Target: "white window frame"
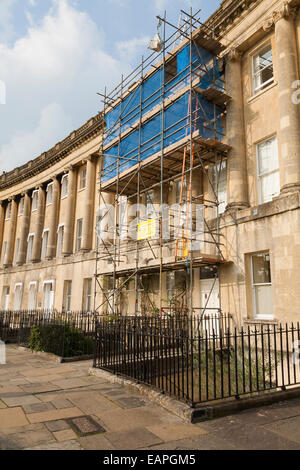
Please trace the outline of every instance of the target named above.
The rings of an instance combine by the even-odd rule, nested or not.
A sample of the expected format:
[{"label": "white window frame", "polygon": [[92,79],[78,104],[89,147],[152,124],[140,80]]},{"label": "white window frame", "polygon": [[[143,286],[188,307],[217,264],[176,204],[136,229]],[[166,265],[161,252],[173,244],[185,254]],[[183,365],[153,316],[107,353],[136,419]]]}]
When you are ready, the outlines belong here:
[{"label": "white window frame", "polygon": [[[86,189],[87,179],[87,166],[86,164],[82,166],[79,171],[79,187],[78,191],[80,191]],[[85,172],[85,176],[83,179],[83,172]],[[82,185],[82,183],[84,180],[84,185]]]},{"label": "white window frame", "polygon": [[[256,144],[256,163],[257,173],[258,195],[258,200],[259,204],[263,204],[267,202],[270,202],[273,198],[278,196],[280,193],[280,188],[279,186],[278,191],[272,194],[272,199],[267,200],[265,201],[263,200],[262,185],[262,180],[263,178],[271,175],[272,174],[278,173],[280,177],[279,161],[278,148],[278,140],[277,135],[273,135],[261,141]],[[278,163],[278,167],[275,169],[262,173],[260,173],[260,146],[265,143],[272,140],[276,140],[277,157]]]},{"label": "white window frame", "polygon": [[[33,281],[29,283],[28,289],[28,293],[27,308],[30,312],[31,311],[36,309],[37,300],[38,288],[38,281]],[[34,294],[35,294],[34,304],[35,304],[33,308],[30,308],[29,301],[30,299],[29,294],[30,296],[30,291],[32,286],[36,287],[35,288]]]},{"label": "white window frame", "polygon": [[[61,256],[63,248],[64,234],[65,224],[63,223],[58,225],[57,234],[57,240],[56,253],[56,257]],[[63,234],[61,242],[61,247],[60,252],[58,252],[59,244],[59,234],[61,229],[63,229]]]},{"label": "white window frame", "polygon": [[[72,280],[65,280],[64,283],[64,293],[63,306],[66,312],[70,312],[71,310],[72,292]],[[68,286],[70,286],[70,294],[68,291]]]},{"label": "white window frame", "polygon": [[20,238],[17,238],[16,241],[15,245],[14,260],[14,265],[18,264],[17,263],[19,253],[20,243]]},{"label": "white window frame", "polygon": [[[27,239],[27,244],[26,259],[26,263],[30,263],[32,259],[32,253],[33,249],[34,239],[35,234],[33,233],[29,233]],[[32,242],[31,254],[30,258],[30,260],[28,255],[29,241],[31,237],[33,241]]]},{"label": "white window frame", "polygon": [[[272,45],[270,42],[265,44],[256,51],[252,56],[252,81],[253,95],[257,95],[273,84],[275,80],[274,73],[274,67],[273,52]],[[256,71],[256,67],[255,63],[256,59],[261,53],[262,51],[268,47],[269,46],[270,47],[272,54],[273,76],[273,77],[269,79],[257,87],[255,82],[256,76],[257,76],[262,73],[262,70],[258,71]],[[265,66],[263,70],[267,68],[268,66],[269,65]]]},{"label": "white window frame", "polygon": [[[52,205],[53,199],[53,182],[52,182],[48,184],[46,190],[47,195],[46,198],[46,206],[48,206]],[[51,200],[49,203],[48,199],[49,191],[51,187]]]},{"label": "white window frame", "polygon": [[[84,279],[83,290],[83,301],[82,310],[87,313],[91,311],[92,309],[93,288],[93,279],[91,278],[86,278]],[[88,285],[90,282],[91,290],[89,295],[88,293]],[[90,304],[90,308],[88,308],[88,303]]]},{"label": "white window frame", "polygon": [[[69,174],[67,173],[62,176],[61,183],[61,199],[64,199],[68,197],[69,187]],[[64,186],[66,183],[66,193],[64,193]],[[64,182],[67,180],[67,183]]]},{"label": "white window frame", "polygon": [[25,201],[25,197],[24,196],[20,198],[19,207],[18,215],[19,217],[23,216],[24,212]]},{"label": "white window frame", "polygon": [[[32,193],[32,212],[33,212],[37,211],[38,207],[39,190],[34,190]],[[34,201],[36,201],[36,206],[34,205]]]},{"label": "white window frame", "polygon": [[7,241],[4,241],[2,247],[2,251],[1,264],[4,265],[5,261],[6,254],[7,250]]},{"label": "white window frame", "polygon": [[[22,307],[23,293],[23,283],[19,282],[20,283],[16,283],[14,289],[14,300],[13,311],[20,311]],[[17,309],[16,306],[16,292],[17,288],[21,288],[20,291],[20,298],[18,299],[19,303],[19,305]]]},{"label": "white window frame", "polygon": [[[215,211],[220,215],[224,213],[226,209],[227,201],[227,164],[226,160],[223,160],[223,161],[214,165],[213,169],[214,181],[219,204],[218,208],[219,209]],[[223,201],[220,201],[221,196],[222,192],[220,186],[220,182],[222,178],[221,174],[222,174],[223,171],[225,174],[225,196]],[[222,168],[217,168],[222,164]]]},{"label": "white window frame", "polygon": [[7,205],[7,207],[5,217],[5,221],[6,221],[10,220],[11,216],[12,206],[12,201],[9,201]]},{"label": "white window frame", "polygon": [[[49,229],[45,229],[43,230],[42,239],[42,243],[41,256],[41,260],[45,260],[45,259],[47,255],[47,251],[49,240],[49,234],[50,230]],[[46,232],[48,234],[47,237],[47,243],[45,247],[45,236]]]},{"label": "white window frame", "polygon": [[[258,314],[257,311],[256,298],[255,291],[255,287],[260,286],[270,286],[272,289],[272,276],[271,278],[271,282],[269,283],[254,283],[254,274],[253,267],[254,269],[253,262],[253,257],[262,254],[268,254],[270,258],[270,254],[269,252],[265,252],[261,251],[263,252],[252,253],[251,258],[251,287],[252,293],[253,311],[253,315],[255,319],[262,320],[273,320],[274,318],[274,314],[270,315],[266,315]],[[271,270],[271,266],[270,264],[270,268]]]},{"label": "white window frame", "polygon": [[[76,253],[80,252],[81,246],[82,246],[83,230],[83,218],[78,218],[76,224],[76,240],[75,251]],[[79,230],[79,223],[81,220],[81,234],[80,238],[78,235]],[[79,242],[80,239],[80,244]]]}]

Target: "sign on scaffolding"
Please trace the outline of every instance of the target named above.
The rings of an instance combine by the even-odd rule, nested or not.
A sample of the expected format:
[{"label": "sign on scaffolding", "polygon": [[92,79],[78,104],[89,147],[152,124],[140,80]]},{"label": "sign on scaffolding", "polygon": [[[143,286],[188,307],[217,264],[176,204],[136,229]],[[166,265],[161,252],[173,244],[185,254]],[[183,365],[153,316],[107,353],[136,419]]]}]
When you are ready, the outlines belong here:
[{"label": "sign on scaffolding", "polygon": [[155,237],[156,233],[156,219],[151,219],[149,220],[138,224],[138,230],[137,239],[140,240],[150,239]]}]

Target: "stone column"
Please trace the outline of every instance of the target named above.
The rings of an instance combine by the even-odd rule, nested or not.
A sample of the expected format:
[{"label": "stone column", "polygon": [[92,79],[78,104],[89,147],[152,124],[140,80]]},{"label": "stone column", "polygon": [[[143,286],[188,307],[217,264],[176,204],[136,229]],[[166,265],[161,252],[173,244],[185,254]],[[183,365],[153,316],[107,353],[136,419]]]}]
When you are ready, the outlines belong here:
[{"label": "stone column", "polygon": [[83,234],[81,251],[87,252],[91,250],[92,248],[93,233],[92,226],[93,228],[94,212],[95,190],[96,162],[96,158],[90,156],[86,162],[87,167],[86,178],[86,187],[85,191],[86,193],[85,212],[83,220]]},{"label": "stone column", "polygon": [[24,194],[24,211],[22,217],[22,222],[20,242],[19,252],[18,256],[17,263],[18,266],[23,265],[26,261],[27,246],[27,242],[29,230],[30,221],[31,207],[31,197],[29,193],[30,192],[28,192]]},{"label": "stone column", "polygon": [[227,200],[228,202],[227,209],[242,209],[249,206],[248,199],[247,177],[246,164],[246,152],[244,122],[243,99],[241,64],[241,55],[238,51],[234,50],[229,51],[227,58],[225,79],[226,83],[226,92],[231,98],[227,106],[226,128],[227,144],[233,148],[229,153],[227,165]]},{"label": "stone column", "polygon": [[76,167],[72,166],[69,168],[68,179],[68,191],[67,212],[66,221],[64,231],[63,252],[61,253],[65,256],[71,255],[73,252],[74,230],[75,220],[76,197],[77,179],[77,172]]},{"label": "stone column", "polygon": [[12,203],[11,212],[9,223],[9,235],[6,254],[4,262],[4,267],[8,267],[12,265],[13,261],[13,257],[15,242],[16,225],[17,217],[17,206],[18,206],[16,197],[13,197],[11,203]]},{"label": "stone column", "polygon": [[45,210],[46,196],[46,192],[43,186],[39,186],[38,203],[35,226],[34,235],[33,249],[31,262],[36,263],[41,260],[41,255],[42,237],[44,225]]},{"label": "stone column", "polygon": [[52,201],[50,218],[49,231],[50,229],[49,235],[48,244],[47,248],[46,259],[51,259],[55,257],[56,253],[56,249],[57,229],[59,209],[60,193],[60,182],[56,176],[53,180],[53,186]]},{"label": "stone column", "polygon": [[3,236],[4,228],[5,212],[5,208],[4,201],[0,201],[0,254],[2,250]]},{"label": "stone column", "polygon": [[278,86],[279,107],[280,153],[280,169],[281,191],[283,193],[300,190],[300,115],[299,104],[293,103],[292,94],[293,93],[292,84],[299,79],[294,18],[296,10],[291,8],[286,4],[279,10],[274,13],[273,18],[275,25],[276,57],[276,63]]}]

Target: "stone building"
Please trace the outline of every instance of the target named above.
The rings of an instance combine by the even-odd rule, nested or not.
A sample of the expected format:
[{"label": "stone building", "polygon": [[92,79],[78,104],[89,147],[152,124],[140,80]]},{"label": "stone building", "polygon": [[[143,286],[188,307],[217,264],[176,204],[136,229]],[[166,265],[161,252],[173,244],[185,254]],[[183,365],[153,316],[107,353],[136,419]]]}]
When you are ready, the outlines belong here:
[{"label": "stone building", "polygon": [[[150,233],[134,242],[122,235],[122,225],[127,228],[132,216],[128,208],[137,198],[134,190],[126,191],[136,171],[134,166],[108,180],[102,180],[105,152],[131,131],[121,127],[120,135],[113,135],[112,143],[105,142],[103,133],[105,113],[97,115],[63,141],[36,159],[0,177],[0,241],[1,251],[0,292],[2,309],[21,309],[94,310],[131,314],[146,313],[168,307],[216,313],[219,309],[234,316],[237,323],[298,320],[300,311],[299,281],[300,249],[300,118],[299,101],[300,1],[251,0],[222,1],[221,7],[205,22],[206,31],[214,31],[214,43],[205,42],[207,48],[213,49],[212,44],[222,44],[218,53],[218,70],[224,71],[225,87],[218,96],[227,110],[222,109],[218,123],[225,133],[214,151],[215,155],[225,154],[224,160],[209,161],[207,157],[204,165],[191,168],[187,191],[193,208],[198,197],[203,202],[207,230],[203,230],[204,241],[199,252],[192,257],[177,239],[163,243]],[[191,163],[192,153],[182,139],[163,149],[165,161],[187,148],[166,170],[169,176],[162,179],[155,176],[156,171],[154,154],[146,157],[150,183],[138,194],[138,202],[155,204],[177,202],[182,196],[184,180],[181,160],[185,154]],[[108,242],[97,245],[96,227],[99,207],[109,203],[116,206],[118,223],[108,237]],[[175,57],[191,39],[185,38],[172,54],[163,59],[164,77],[170,80]],[[187,90],[175,88],[178,95],[164,98],[164,106],[169,106]],[[136,232],[142,231],[142,224],[156,219],[150,210],[136,227]],[[201,135],[191,139],[191,145],[209,145]],[[112,111],[126,99],[126,94],[107,107]],[[200,41],[203,28],[192,32],[194,41]],[[120,220],[121,204],[125,204],[126,222]],[[136,128],[141,128],[151,117],[143,116]],[[172,300],[181,289],[180,306]],[[139,82],[129,89],[129,94],[139,86]],[[135,124],[129,118],[128,126],[134,129]],[[215,184],[214,177],[216,167],[219,173]],[[206,91],[206,101],[213,100]],[[215,196],[218,202],[208,204]]]}]

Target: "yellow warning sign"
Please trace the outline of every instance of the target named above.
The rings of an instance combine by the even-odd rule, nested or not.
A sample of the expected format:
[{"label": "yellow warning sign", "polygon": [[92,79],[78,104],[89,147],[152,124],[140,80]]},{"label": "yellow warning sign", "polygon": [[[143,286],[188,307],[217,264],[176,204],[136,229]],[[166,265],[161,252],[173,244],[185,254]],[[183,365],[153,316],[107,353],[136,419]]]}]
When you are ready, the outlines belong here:
[{"label": "yellow warning sign", "polygon": [[152,219],[138,224],[138,230],[137,239],[139,240],[143,240],[151,238],[154,238],[156,233],[156,219]]}]

